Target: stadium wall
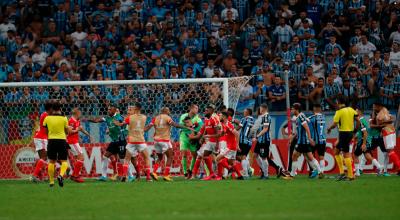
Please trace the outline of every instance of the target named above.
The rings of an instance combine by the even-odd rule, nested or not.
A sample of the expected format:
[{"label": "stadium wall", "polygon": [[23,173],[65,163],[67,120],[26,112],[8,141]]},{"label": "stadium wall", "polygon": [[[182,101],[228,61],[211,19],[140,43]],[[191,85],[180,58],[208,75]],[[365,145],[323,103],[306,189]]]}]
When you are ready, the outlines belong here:
[{"label": "stadium wall", "polygon": [[[0,179],[24,179],[29,177],[34,170],[35,162],[37,157],[32,144],[28,145],[0,145]],[[103,143],[97,144],[83,144],[84,165],[83,172],[83,177],[96,177],[100,175],[101,171],[101,163],[102,153],[106,148],[107,144]],[[273,144],[271,146],[271,152],[274,159],[277,163],[287,168],[288,156],[288,140],[278,139],[280,140],[273,140]],[[333,144],[337,139],[328,139],[327,152],[325,156],[326,162],[326,174],[334,174],[338,172],[333,155]],[[176,175],[180,175],[180,162],[182,155],[179,149],[178,143],[174,143],[174,152],[173,165],[171,172]],[[302,164],[297,173],[307,173],[308,168],[303,157],[300,157],[299,160]],[[383,163],[384,159],[381,151],[377,150],[374,154],[378,156],[378,160]],[[374,170],[372,165],[368,164],[364,168],[364,172],[373,172]],[[397,138],[397,146],[395,150],[400,154],[400,138]],[[153,149],[152,143],[149,143],[149,152]],[[274,175],[274,170],[270,168],[270,173]],[[393,164],[389,164],[389,168],[393,169]],[[111,168],[108,173],[112,173]],[[253,167],[257,167],[255,163]],[[142,160],[139,161],[143,164]]]}]

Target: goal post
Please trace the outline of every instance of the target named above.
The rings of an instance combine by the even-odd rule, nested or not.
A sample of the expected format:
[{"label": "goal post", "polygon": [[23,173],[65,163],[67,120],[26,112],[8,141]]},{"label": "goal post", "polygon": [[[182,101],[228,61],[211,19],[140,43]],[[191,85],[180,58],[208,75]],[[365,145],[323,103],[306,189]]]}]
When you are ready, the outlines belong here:
[{"label": "goal post", "polygon": [[[38,127],[40,114],[44,111],[44,103],[50,99],[57,99],[61,100],[63,113],[69,117],[73,108],[78,107],[82,112],[82,126],[92,134],[95,144],[102,146],[110,141],[106,133],[107,127],[102,123],[98,124],[87,122],[84,118],[101,117],[107,115],[107,107],[113,103],[120,111],[122,115],[126,115],[128,106],[134,103],[138,102],[142,105],[143,113],[148,116],[148,123],[154,115],[158,114],[162,106],[170,107],[172,119],[179,121],[179,116],[187,111],[191,104],[197,104],[201,115],[207,105],[212,104],[218,108],[224,105],[231,108],[236,109],[242,90],[251,77],[237,77],[233,78],[180,79],[179,79],[147,80],[97,81],[35,82],[11,83],[0,83],[0,131],[0,156],[0,163],[7,163],[0,167],[0,178],[15,178],[16,174],[12,174],[18,166],[17,159],[21,164],[29,170],[33,167],[35,153],[25,154],[26,158],[15,154],[21,148],[33,148],[33,137]],[[177,142],[180,130],[173,128],[171,134],[172,140]],[[81,144],[93,144],[88,137],[81,135]],[[152,131],[146,133],[146,140],[152,143]],[[9,170],[2,167],[11,166],[10,163],[14,163]]]}]

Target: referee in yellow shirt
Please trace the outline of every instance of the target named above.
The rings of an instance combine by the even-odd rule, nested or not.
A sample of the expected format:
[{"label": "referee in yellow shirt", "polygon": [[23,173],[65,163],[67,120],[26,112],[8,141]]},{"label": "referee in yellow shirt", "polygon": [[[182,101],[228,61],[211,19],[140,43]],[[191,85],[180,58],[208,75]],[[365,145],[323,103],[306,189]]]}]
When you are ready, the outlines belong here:
[{"label": "referee in yellow shirt", "polygon": [[59,186],[63,188],[63,177],[68,167],[67,159],[68,153],[68,145],[66,141],[66,136],[69,131],[68,122],[66,117],[62,115],[60,102],[56,101],[52,105],[53,113],[45,118],[43,125],[47,128],[48,136],[48,140],[47,153],[49,161],[48,167],[48,171],[50,187],[54,187],[54,183],[55,165],[56,161],[61,161],[61,165],[60,174],[57,178]]},{"label": "referee in yellow shirt", "polygon": [[[354,127],[354,122],[355,120],[359,123],[357,112],[352,108],[346,106],[347,100],[341,96],[338,100],[339,110],[337,110],[335,114],[333,119],[333,123],[328,129],[328,135],[333,128],[339,127],[339,140],[337,145],[335,149],[335,157],[340,173],[337,180],[339,181],[346,180],[354,180],[352,165],[352,159],[350,149],[350,143],[353,137]],[[343,161],[346,166],[347,170],[347,178],[344,173]]]}]

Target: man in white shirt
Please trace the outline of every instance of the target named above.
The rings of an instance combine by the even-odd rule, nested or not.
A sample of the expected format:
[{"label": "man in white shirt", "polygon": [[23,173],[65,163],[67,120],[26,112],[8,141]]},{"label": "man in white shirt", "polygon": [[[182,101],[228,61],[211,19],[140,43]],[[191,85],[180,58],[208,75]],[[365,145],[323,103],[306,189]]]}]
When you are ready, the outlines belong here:
[{"label": "man in white shirt", "polygon": [[361,42],[355,45],[358,49],[358,54],[362,56],[367,55],[371,58],[373,57],[373,52],[377,49],[375,45],[368,41],[368,40],[365,34],[364,33],[361,37]]},{"label": "man in white shirt", "polygon": [[301,11],[298,19],[295,20],[293,27],[294,30],[296,30],[301,27],[302,27],[302,22],[305,18],[307,20],[310,27],[314,26],[313,25],[313,23],[311,19],[309,18],[307,18],[307,12],[305,11]]},{"label": "man in white shirt", "polygon": [[392,51],[390,53],[390,59],[389,57],[390,62],[394,65],[400,66],[400,52],[399,43],[394,42],[392,46]]},{"label": "man in white shirt", "polygon": [[0,39],[4,39],[7,38],[7,31],[11,30],[15,32],[16,30],[16,29],[15,25],[9,22],[8,17],[4,17],[3,20],[3,21],[0,25]]},{"label": "man in white shirt", "polygon": [[214,74],[214,68],[215,68],[214,64],[214,60],[210,59],[208,59],[206,68],[204,68],[203,75],[207,78],[212,78]]},{"label": "man in white shirt", "polygon": [[398,30],[391,33],[389,38],[389,42],[395,42],[399,43],[400,41],[400,24],[398,24]]},{"label": "man in white shirt", "polygon": [[233,8],[232,7],[232,2],[231,0],[227,0],[226,3],[226,7],[223,11],[222,9],[221,16],[221,18],[223,21],[226,20],[227,16],[227,12],[230,11],[232,12],[232,18],[233,20],[237,20],[239,15],[237,9]]},{"label": "man in white shirt", "polygon": [[74,42],[74,45],[79,48],[82,47],[83,42],[85,41],[88,35],[88,34],[82,31],[82,26],[81,24],[77,24],[76,27],[76,31],[71,34],[71,36]]},{"label": "man in white shirt", "polygon": [[47,59],[48,54],[42,51],[40,46],[38,46],[35,48],[35,52],[32,56],[32,59],[33,63],[37,63],[41,65],[42,66],[44,66],[46,62],[46,57]]}]

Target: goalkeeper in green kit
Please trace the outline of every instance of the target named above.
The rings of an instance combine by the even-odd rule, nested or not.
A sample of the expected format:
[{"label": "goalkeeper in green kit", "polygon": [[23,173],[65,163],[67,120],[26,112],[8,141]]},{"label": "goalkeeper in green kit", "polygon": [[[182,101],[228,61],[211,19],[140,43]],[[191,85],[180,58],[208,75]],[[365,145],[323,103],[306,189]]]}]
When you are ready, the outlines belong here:
[{"label": "goalkeeper in green kit", "polygon": [[[189,135],[192,134],[192,131],[188,129],[181,129],[180,134],[180,150],[182,151],[183,155],[181,163],[182,163],[182,167],[185,177],[190,178],[194,165],[197,155],[197,151],[200,146],[199,140],[193,140],[195,141],[189,139]],[[195,129],[195,133],[199,132],[203,124],[201,119],[198,114],[199,108],[196,104],[192,104],[189,108],[189,112],[182,115],[179,120],[179,124],[188,127]],[[187,163],[187,159],[190,152],[192,157],[189,169],[188,170]]]}]

